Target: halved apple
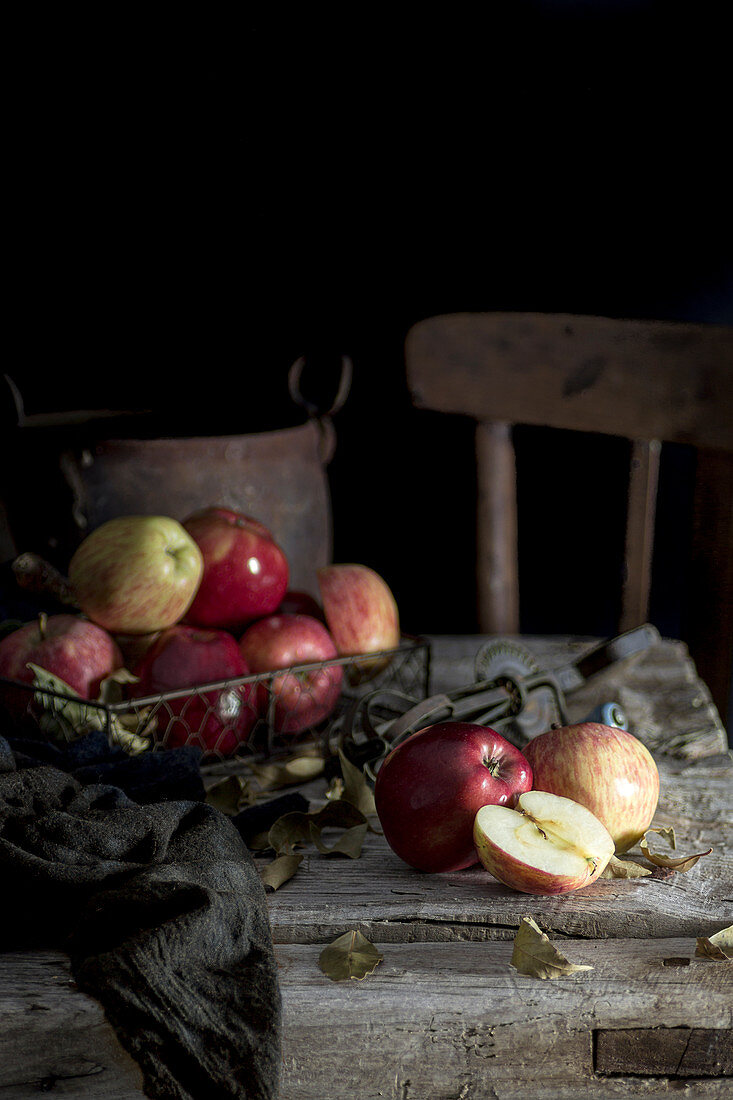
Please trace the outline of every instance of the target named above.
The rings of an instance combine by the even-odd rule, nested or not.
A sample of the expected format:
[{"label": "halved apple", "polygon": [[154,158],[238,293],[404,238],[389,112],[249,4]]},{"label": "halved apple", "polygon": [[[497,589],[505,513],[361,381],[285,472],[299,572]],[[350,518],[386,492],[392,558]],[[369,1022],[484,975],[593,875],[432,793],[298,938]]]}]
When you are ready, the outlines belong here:
[{"label": "halved apple", "polygon": [[477,812],[474,823],[474,841],[480,861],[495,878],[514,889],[527,893],[553,895],[568,893],[588,885],[597,879],[608,863],[615,848],[613,839],[607,829],[589,810],[570,799],[541,791],[531,790],[520,795],[514,809],[496,805],[483,806]]}]

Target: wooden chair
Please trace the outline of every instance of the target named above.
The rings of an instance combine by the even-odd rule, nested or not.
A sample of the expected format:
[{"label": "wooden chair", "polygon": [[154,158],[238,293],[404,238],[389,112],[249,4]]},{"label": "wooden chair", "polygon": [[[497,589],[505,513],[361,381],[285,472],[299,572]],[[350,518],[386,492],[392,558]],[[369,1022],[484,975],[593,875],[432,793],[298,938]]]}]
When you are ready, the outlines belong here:
[{"label": "wooden chair", "polygon": [[405,347],[407,382],[414,407],[469,416],[476,421],[477,500],[477,590],[479,630],[488,633],[516,633],[520,631],[517,544],[516,471],[512,427],[521,424],[622,436],[632,441],[628,491],[623,588],[619,632],[641,624],[648,616],[660,451],[665,440],[693,445],[696,459],[690,634],[685,640],[723,718],[727,711],[733,653],[733,327],[578,315],[511,313],[462,313],[431,317],[415,324],[408,333]]}]

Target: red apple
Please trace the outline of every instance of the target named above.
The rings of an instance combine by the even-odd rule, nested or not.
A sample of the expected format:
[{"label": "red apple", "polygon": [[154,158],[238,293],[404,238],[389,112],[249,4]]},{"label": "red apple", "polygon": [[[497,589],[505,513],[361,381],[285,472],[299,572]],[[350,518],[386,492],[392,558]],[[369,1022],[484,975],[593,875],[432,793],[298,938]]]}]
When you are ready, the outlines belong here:
[{"label": "red apple", "polygon": [[533,769],[534,788],[570,798],[588,808],[606,827],[613,838],[618,854],[626,851],[637,843],[652,822],[659,796],[659,773],[651,753],[641,741],[627,731],[596,723],[582,723],[549,730],[534,738],[523,750]]},{"label": "red apple", "polygon": [[391,848],[403,861],[420,870],[432,872],[457,871],[479,862],[473,837],[474,821],[479,808],[487,804],[512,805],[519,794],[532,788],[532,771],[522,753],[498,733],[490,728],[463,722],[445,722],[428,727],[409,736],[386,756],[377,773],[375,788],[376,809],[386,838]]},{"label": "red apple", "polygon": [[[361,564],[348,563],[325,566],[318,571],[318,579],[325,619],[340,655],[349,656],[395,649],[400,643],[400,630],[398,608],[392,592],[382,577],[369,567]],[[355,662],[349,668],[359,674],[354,678],[371,679],[389,663],[389,658]]]},{"label": "red apple", "polygon": [[143,516],[127,515],[108,520],[86,536],[73,555],[69,567],[69,579],[81,610],[92,620],[112,633],[143,634],[165,629],[179,620],[189,607],[201,578],[203,566],[201,554],[195,542],[175,519],[164,516]]},{"label": "red apple", "polygon": [[310,593],[303,591],[289,589],[286,593],[277,609],[278,614],[304,614],[325,622],[322,607]]},{"label": "red apple", "polygon": [[[141,698],[248,676],[250,671],[233,636],[224,631],[199,629],[188,625],[177,624],[159,635],[133,670],[139,681],[133,688],[134,697]],[[196,745],[206,752],[230,756],[250,734],[258,718],[254,685],[234,683],[220,688],[183,694],[163,701],[156,712],[159,736],[168,748],[187,744]]]},{"label": "red apple", "polygon": [[224,629],[238,634],[248,622],[275,612],[287,591],[289,572],[288,560],[268,528],[257,520],[227,508],[209,507],[191,515],[182,524],[200,549],[203,559],[203,575],[195,597],[187,613],[186,622],[197,626]]},{"label": "red apple", "polygon": [[[70,614],[59,614],[50,616],[41,615],[38,620],[19,627],[0,641],[0,676],[32,685],[34,675],[28,664],[33,663],[59,678],[81,697],[87,699],[97,699],[101,681],[123,665],[122,655],[115,641],[104,629],[81,616]],[[32,699],[32,693],[19,689],[3,689],[2,699],[11,714],[18,717],[24,713]]]},{"label": "red apple", "polygon": [[[272,678],[267,699],[263,701],[273,728],[277,733],[286,734],[298,733],[321,722],[333,712],[340,697],[343,675],[342,665],[336,664],[322,664],[337,658],[336,647],[325,625],[319,620],[304,614],[278,614],[256,621],[245,632],[240,641],[240,651],[253,673],[264,673],[283,669],[288,670]],[[291,666],[314,663],[316,667],[290,672]]]},{"label": "red apple", "polygon": [[542,791],[532,790],[519,795],[515,808],[488,804],[477,811],[474,826],[474,839],[480,862],[498,880],[516,890],[531,894],[552,895],[564,894],[588,886],[600,876],[614,852],[614,842],[606,827],[585,807],[570,799]]}]

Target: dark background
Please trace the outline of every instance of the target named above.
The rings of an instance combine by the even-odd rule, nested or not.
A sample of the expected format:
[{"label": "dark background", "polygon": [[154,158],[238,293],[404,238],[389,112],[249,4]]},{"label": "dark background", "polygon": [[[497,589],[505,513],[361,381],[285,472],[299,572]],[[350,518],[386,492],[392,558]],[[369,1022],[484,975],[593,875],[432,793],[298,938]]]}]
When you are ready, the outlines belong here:
[{"label": "dark background", "polygon": [[[413,410],[405,385],[403,349],[407,329],[421,317],[457,310],[538,310],[731,323],[733,298],[726,35],[713,6],[618,2],[498,4],[480,23],[469,14],[379,18],[365,8],[321,17],[281,12],[231,23],[111,24],[28,23],[13,40],[5,172],[10,183],[6,370],[21,387],[28,412],[78,408],[145,408],[153,431],[179,435],[260,431],[302,420],[287,391],[287,368],[304,354],[303,391],[324,408],[336,390],[341,355],[351,356],[355,374],[347,403],[335,418],[337,446],[330,472],[334,519],[334,558],[372,564],[394,588],[407,631],[462,632],[475,629],[473,436],[470,422]],[[623,531],[625,445],[619,440],[517,428],[523,631],[597,635],[613,633]],[[664,447],[652,619],[664,633],[683,638],[693,458],[683,447]]]}]

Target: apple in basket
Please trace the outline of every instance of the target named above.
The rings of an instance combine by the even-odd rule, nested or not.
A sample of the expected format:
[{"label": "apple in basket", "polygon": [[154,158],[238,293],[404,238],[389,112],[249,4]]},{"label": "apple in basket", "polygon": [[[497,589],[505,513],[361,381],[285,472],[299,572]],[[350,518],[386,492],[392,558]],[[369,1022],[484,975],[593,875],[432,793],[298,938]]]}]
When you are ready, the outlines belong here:
[{"label": "apple in basket", "polygon": [[598,878],[614,853],[614,842],[606,827],[585,807],[570,799],[538,790],[530,790],[520,795],[515,806],[486,805],[477,811],[474,826],[474,839],[480,862],[494,877],[509,887],[525,893],[545,895],[561,895],[587,886]]},{"label": "apple in basket", "polygon": [[552,729],[532,739],[523,750],[533,769],[535,789],[570,798],[588,808],[606,827],[612,836],[618,853],[626,851],[637,843],[652,822],[658,801],[660,788],[659,772],[651,753],[639,739],[627,731],[597,723],[587,722]]},{"label": "apple in basket", "polygon": [[[76,694],[85,699],[98,698],[101,681],[123,665],[123,657],[115,641],[106,630],[81,616],[63,613],[49,616],[41,614],[37,620],[20,626],[0,640],[0,677],[28,684],[33,684],[34,672],[27,666],[32,663],[44,669],[67,684]],[[21,717],[32,700],[32,693],[2,685],[0,700],[14,717]]]},{"label": "apple in basket", "polygon": [[277,609],[286,593],[289,577],[289,565],[285,554],[267,527],[258,520],[228,508],[212,506],[190,515],[183,522],[183,526],[199,547],[203,558],[203,575],[194,599],[186,615],[186,622],[201,627],[225,629],[237,634],[249,622],[272,613]]},{"label": "apple in basket", "polygon": [[[249,626],[240,639],[240,652],[254,674],[277,672],[271,679],[269,685],[261,684],[260,709],[276,733],[284,734],[299,733],[325,720],[334,710],[339,700],[343,678],[342,665],[325,663],[338,657],[335,645],[326,627],[320,620],[304,614],[278,614],[261,619]],[[292,671],[292,666],[313,664],[312,668]]]},{"label": "apple in basket", "polygon": [[183,616],[192,601],[202,576],[203,559],[196,543],[176,520],[165,516],[146,516],[126,515],[106,521],[85,537],[72,556],[69,566],[69,579],[81,611],[90,619],[112,633],[129,634],[147,634],[170,627]]},{"label": "apple in basket", "polygon": [[[317,576],[326,623],[340,655],[349,656],[372,653],[397,648],[400,642],[400,629],[398,608],[393,593],[383,578],[371,568],[359,563],[331,564],[320,569]],[[375,658],[368,660],[351,662],[348,668],[349,678],[356,682],[371,679],[389,664],[389,658]]]},{"label": "apple in basket", "polygon": [[[159,635],[133,670],[138,679],[131,692],[135,699],[248,676],[250,671],[233,636],[224,631],[199,629],[185,624],[177,624]],[[232,684],[206,691],[199,690],[161,701],[155,712],[157,720],[156,737],[168,748],[186,744],[199,746],[204,752],[229,756],[248,738],[258,719],[255,684]]]},{"label": "apple in basket", "polygon": [[405,862],[419,870],[431,872],[456,871],[478,863],[473,833],[474,821],[480,808],[488,804],[513,805],[517,797],[531,788],[532,771],[523,754],[496,731],[473,723],[449,721],[427,727],[409,736],[386,756],[377,773],[375,787],[376,810],[386,839],[393,851]]}]

